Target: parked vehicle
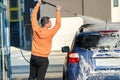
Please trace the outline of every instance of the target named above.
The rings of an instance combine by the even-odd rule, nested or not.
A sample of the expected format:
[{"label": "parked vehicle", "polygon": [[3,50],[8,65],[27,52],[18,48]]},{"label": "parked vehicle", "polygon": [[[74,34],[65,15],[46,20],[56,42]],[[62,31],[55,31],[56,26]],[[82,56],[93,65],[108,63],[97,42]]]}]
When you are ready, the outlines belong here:
[{"label": "parked vehicle", "polygon": [[67,52],[67,57],[66,55],[65,62],[63,68],[63,80],[120,80],[120,34],[119,27],[112,27],[114,26],[108,27],[97,27],[96,25],[92,24],[86,24],[82,25],[78,31],[77,31],[72,43],[71,48],[68,47],[70,46],[66,46],[62,47],[62,52]]}]

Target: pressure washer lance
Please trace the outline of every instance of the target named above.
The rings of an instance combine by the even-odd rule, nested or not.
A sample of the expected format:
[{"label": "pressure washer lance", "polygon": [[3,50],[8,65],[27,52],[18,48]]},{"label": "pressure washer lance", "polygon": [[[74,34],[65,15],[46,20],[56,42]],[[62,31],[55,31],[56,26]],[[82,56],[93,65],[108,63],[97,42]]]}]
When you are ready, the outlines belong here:
[{"label": "pressure washer lance", "polygon": [[[70,13],[73,15],[78,16],[78,17],[81,16],[81,15],[77,13],[73,13],[72,11],[62,8],[63,11]],[[43,0],[42,0],[42,4],[47,4],[51,6],[55,7],[57,6],[53,4],[45,1]]]}]

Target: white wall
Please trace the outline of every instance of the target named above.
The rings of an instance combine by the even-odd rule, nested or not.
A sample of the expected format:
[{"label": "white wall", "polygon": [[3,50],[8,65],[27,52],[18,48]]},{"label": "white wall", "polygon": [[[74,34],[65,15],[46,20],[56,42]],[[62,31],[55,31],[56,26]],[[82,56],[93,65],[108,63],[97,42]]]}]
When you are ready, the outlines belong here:
[{"label": "white wall", "polygon": [[[54,36],[52,46],[52,50],[61,50],[62,45],[63,46],[67,46],[65,45],[70,46],[76,31],[77,31],[79,27],[83,24],[83,19],[79,17],[65,17],[61,19],[61,27],[56,35]],[[55,18],[51,19],[53,24],[52,25],[56,24],[55,23],[55,19],[53,19]]]},{"label": "white wall", "polygon": [[113,0],[111,0],[111,20],[112,18],[111,22],[120,22],[120,0],[118,1],[119,3],[119,7],[113,7]]}]

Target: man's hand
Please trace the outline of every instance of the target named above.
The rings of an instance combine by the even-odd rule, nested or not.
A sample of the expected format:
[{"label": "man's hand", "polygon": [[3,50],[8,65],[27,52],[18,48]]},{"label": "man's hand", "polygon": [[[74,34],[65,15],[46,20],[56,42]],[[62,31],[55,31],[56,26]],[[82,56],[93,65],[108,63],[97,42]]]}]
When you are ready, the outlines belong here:
[{"label": "man's hand", "polygon": [[38,4],[39,2],[41,5],[42,0],[38,0]]},{"label": "man's hand", "polygon": [[57,5],[56,8],[57,10],[61,11],[61,6]]}]

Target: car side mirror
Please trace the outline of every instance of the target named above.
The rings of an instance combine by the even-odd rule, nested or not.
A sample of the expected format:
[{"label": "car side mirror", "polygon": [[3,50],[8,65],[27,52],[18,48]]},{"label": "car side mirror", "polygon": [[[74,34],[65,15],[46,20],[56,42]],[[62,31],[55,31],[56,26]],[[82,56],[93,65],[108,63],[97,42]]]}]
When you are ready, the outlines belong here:
[{"label": "car side mirror", "polygon": [[62,52],[69,52],[69,46],[65,46],[61,48]]}]

